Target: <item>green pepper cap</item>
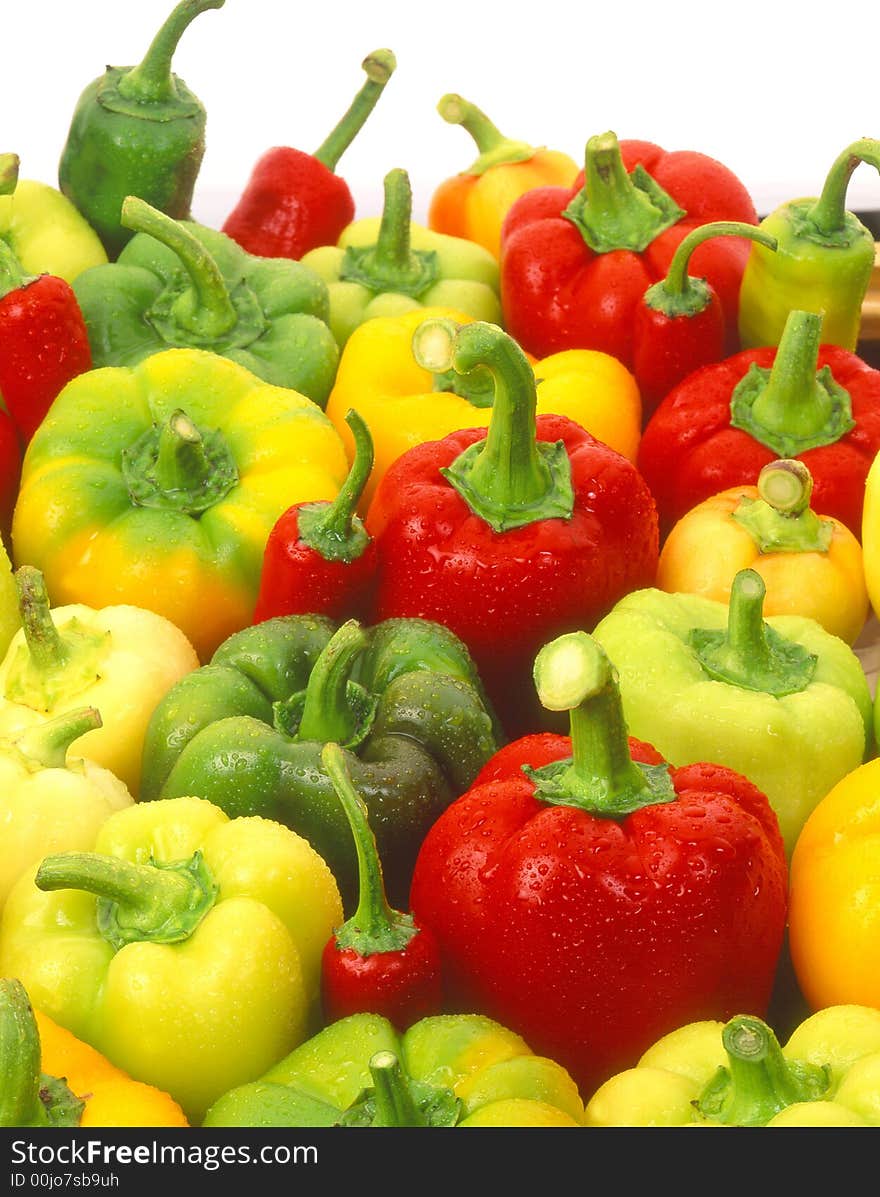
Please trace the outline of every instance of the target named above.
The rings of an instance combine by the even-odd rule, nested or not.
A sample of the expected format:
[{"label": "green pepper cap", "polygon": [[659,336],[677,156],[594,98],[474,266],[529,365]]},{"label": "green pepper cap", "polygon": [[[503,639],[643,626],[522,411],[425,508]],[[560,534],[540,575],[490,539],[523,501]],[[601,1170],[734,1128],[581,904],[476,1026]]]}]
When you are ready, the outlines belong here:
[{"label": "green pepper cap", "polygon": [[757,1017],[741,1015],[730,1020],[723,1029],[722,1040],[729,1062],[727,1067],[721,1066],[693,1104],[700,1115],[714,1122],[735,1126],[764,1126],[781,1110],[792,1104],[823,1099],[829,1090],[831,1077],[829,1068],[786,1059],[771,1027]]},{"label": "green pepper cap", "polygon": [[793,457],[810,449],[835,443],[855,426],[849,393],[834,380],[830,367],[816,370],[822,322],[821,315],[804,311],[793,311],[789,314],[771,369],[760,367],[753,362],[732,393],[730,407],[730,425],[745,431],[780,457]]},{"label": "green pepper cap", "polygon": [[757,485],[759,498],[743,497],[737,507],[731,514],[733,519],[749,532],[760,553],[793,552],[812,552],[827,553],[832,541],[834,526],[831,520],[821,518],[809,507],[813,481],[808,467],[798,459],[781,459],[764,465],[759,475]]},{"label": "green pepper cap", "polygon": [[460,326],[446,319],[422,321],[413,339],[413,352],[419,364],[433,373],[451,368],[465,376],[488,369],[494,381],[494,398],[486,439],[475,443],[461,453],[450,466],[439,470],[471,509],[497,533],[549,518],[571,519],[574,503],[570,458],[562,441],[552,443],[536,440],[537,385],[531,365],[519,345],[498,326],[480,321]]},{"label": "green pepper cap", "polygon": [[371,540],[356,510],[372,468],[374,459],[373,442],[367,425],[356,411],[350,408],[345,417],[353,436],[355,449],[350,471],[333,502],[315,502],[301,505],[298,517],[298,537],[326,560],[350,563],[364,554]]},{"label": "green pepper cap", "polygon": [[396,1053],[390,1050],[381,1050],[370,1057],[369,1066],[373,1087],[365,1091],[343,1115],[338,1124],[345,1126],[402,1127],[422,1127],[455,1126],[461,1116],[462,1104],[451,1091],[415,1081],[404,1073]]},{"label": "green pepper cap", "polygon": [[78,1127],[86,1102],[74,1095],[63,1080],[41,1073],[41,1048],[36,1021],[24,985],[16,978],[1,978],[0,983],[0,1070],[3,1080],[0,1090],[0,1127]]},{"label": "green pepper cap", "polygon": [[793,228],[797,236],[824,246],[847,249],[864,239],[866,227],[855,215],[846,209],[846,194],[851,175],[860,163],[865,162],[880,170],[880,140],[865,138],[852,143],[840,154],[832,165],[820,196],[810,205],[795,205],[792,209]]},{"label": "green pepper cap", "polygon": [[434,250],[414,250],[411,245],[412,192],[408,173],[401,169],[393,169],[385,176],[383,209],[376,243],[371,246],[350,246],[346,248],[340,270],[340,279],[360,284],[374,293],[398,293],[417,299],[435,283],[440,275],[437,254]]},{"label": "green pepper cap", "polygon": [[653,179],[640,163],[628,174],[624,165],[616,133],[609,132],[591,137],[587,143],[584,186],[572,199],[562,214],[576,226],[589,247],[598,254],[624,249],[639,253],[645,249],[664,231],[687,214]]},{"label": "green pepper cap", "polygon": [[534,678],[541,704],[550,711],[569,711],[573,757],[535,769],[526,766],[523,771],[535,782],[537,798],[552,805],[574,806],[601,818],[620,819],[644,807],[677,800],[667,765],[650,765],[634,762],[631,756],[616,671],[598,642],[585,632],[574,632],[559,637],[540,650],[534,665]]},{"label": "green pepper cap", "polygon": [[368,77],[346,112],[312,157],[334,172],[338,162],[374,109],[387,83],[396,68],[396,58],[392,51],[387,49],[378,49],[366,57],[361,65]]},{"label": "green pepper cap", "polygon": [[121,466],[122,474],[132,502],[137,505],[197,516],[221,501],[238,484],[238,469],[228,444],[219,430],[202,431],[182,410],[177,410],[162,424],[154,424],[122,453]]},{"label": "green pepper cap", "polygon": [[334,742],[348,749],[356,748],[368,735],[376,714],[378,699],[350,677],[355,665],[367,645],[366,632],[353,618],[339,627],[319,654],[310,674],[306,689],[273,704],[274,724],[277,730],[299,741],[312,741],[324,744]]},{"label": "green pepper cap", "polygon": [[646,305],[670,318],[681,316],[695,316],[709,307],[711,292],[706,280],[688,275],[688,265],[693,252],[705,241],[718,236],[739,236],[761,244],[774,252],[777,247],[776,239],[754,225],[729,221],[718,221],[698,226],[681,241],[673,256],[665,278],[647,289],[644,295],[644,301]]},{"label": "green pepper cap", "polygon": [[457,93],[447,93],[438,101],[437,110],[445,122],[462,126],[472,137],[480,154],[463,173],[478,177],[494,166],[526,161],[535,156],[535,147],[524,141],[514,140],[504,136],[483,111]]}]

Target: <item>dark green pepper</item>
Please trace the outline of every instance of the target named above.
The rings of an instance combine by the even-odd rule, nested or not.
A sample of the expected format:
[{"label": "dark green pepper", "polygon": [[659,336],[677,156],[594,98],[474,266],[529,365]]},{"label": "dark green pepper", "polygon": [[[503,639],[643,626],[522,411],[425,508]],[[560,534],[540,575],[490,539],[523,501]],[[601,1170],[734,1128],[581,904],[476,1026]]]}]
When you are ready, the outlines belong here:
[{"label": "dark green pepper", "polygon": [[109,67],[83,91],[77,103],[59,165],[59,187],[95,229],[111,259],[115,258],[132,235],[119,221],[124,197],[135,194],[174,218],[189,217],[194,188],[205,150],[206,112],[201,102],[171,69],[171,60],[182,34],[201,11],[221,8],[226,0],[181,0],[158,32],[141,63],[133,67]]},{"label": "dark green pepper", "polygon": [[290,259],[253,257],[224,234],[194,222],[174,220],[133,195],[123,203],[122,221],[138,233],[114,262],[94,267],[76,277],[74,290],[86,323],[94,367],[134,366],[147,357],[170,347],[202,348],[227,357],[270,384],[292,388],[324,407],[335,379],[339,350],[329,327],[329,298],[327,286],[311,268]]},{"label": "dark green pepper", "polygon": [[324,743],[333,741],[343,748],[347,772],[366,803],[382,861],[390,902],[402,907],[407,902],[411,873],[422,839],[441,812],[466,789],[500,743],[500,731],[466,647],[444,626],[421,619],[390,619],[366,629],[352,619],[342,625],[320,616],[290,615],[264,621],[229,637],[208,663],[176,683],[154,711],[144,742],[140,801],[194,794],[207,799],[232,816],[259,815],[285,823],[307,839],[331,867],[349,911],[357,896],[357,860],[347,817],[320,759]]}]

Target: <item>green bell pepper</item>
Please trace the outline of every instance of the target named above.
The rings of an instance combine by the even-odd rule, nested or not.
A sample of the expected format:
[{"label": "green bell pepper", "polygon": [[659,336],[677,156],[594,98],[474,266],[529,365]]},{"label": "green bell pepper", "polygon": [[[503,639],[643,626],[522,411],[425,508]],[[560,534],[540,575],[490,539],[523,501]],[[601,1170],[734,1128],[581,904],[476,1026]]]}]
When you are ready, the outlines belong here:
[{"label": "green bell pepper", "polygon": [[111,815],[100,829],[92,852],[66,852],[49,856],[21,877],[8,898],[0,933],[0,974],[20,978],[36,1008],[95,1048],[132,1077],[171,1093],[193,1123],[228,1088],[254,1079],[320,1027],[320,964],[323,948],[342,916],[340,894],[326,865],[303,839],[279,824],[260,818],[230,819],[213,804],[193,796],[133,806]]},{"label": "green bell pepper", "polygon": [[388,1020],[372,1014],[355,1014],[332,1023],[269,1070],[259,1081],[241,1086],[224,1095],[206,1112],[203,1127],[287,1127],[574,1126],[580,1126],[584,1107],[573,1080],[561,1064],[533,1054],[520,1037],[491,1019],[475,1014],[439,1015],[423,1018],[400,1035]]},{"label": "green bell pepper", "polygon": [[744,569],[734,577],[729,605],[697,595],[670,593],[650,588],[624,596],[593,632],[617,669],[629,734],[649,742],[676,767],[702,760],[724,765],[744,775],[764,792],[777,814],[788,856],[809,813],[840,779],[863,762],[873,745],[871,694],[861,662],[849,646],[806,616],[762,616],[765,584],[756,570]]},{"label": "green bell pepper", "polygon": [[466,647],[445,627],[417,619],[391,619],[366,630],[353,619],[339,626],[326,617],[291,615],[271,619],[232,635],[207,663],[173,686],[157,706],[145,735],[140,795],[142,802],[192,793],[208,799],[231,815],[260,814],[289,825],[307,839],[331,867],[348,909],[357,892],[357,857],[347,818],[320,760],[324,743],[340,743],[352,782],[365,801],[383,864],[390,902],[403,908],[407,900],[410,876],[421,841],[436,818],[465,789],[498,746],[499,731]]},{"label": "green bell pepper", "polygon": [[320,246],[303,255],[301,262],[316,271],[328,285],[330,296],[330,327],[341,349],[354,330],[368,319],[381,316],[397,316],[412,309],[433,306],[450,308],[479,320],[502,324],[498,262],[486,248],[465,239],[435,232],[411,221],[412,201],[410,181],[406,172],[395,168],[384,179],[384,205],[381,217],[357,220],[344,229],[336,246]]},{"label": "green bell pepper", "polygon": [[327,323],[330,313],[327,287],[317,273],[302,263],[282,258],[263,258],[250,255],[227,235],[191,221],[177,221],[133,195],[122,206],[122,224],[137,232],[115,261],[81,273],[73,286],[86,323],[94,366],[134,366],[151,355],[171,347],[190,347],[213,351],[240,364],[267,383],[296,390],[324,407],[334,381],[340,351]]}]

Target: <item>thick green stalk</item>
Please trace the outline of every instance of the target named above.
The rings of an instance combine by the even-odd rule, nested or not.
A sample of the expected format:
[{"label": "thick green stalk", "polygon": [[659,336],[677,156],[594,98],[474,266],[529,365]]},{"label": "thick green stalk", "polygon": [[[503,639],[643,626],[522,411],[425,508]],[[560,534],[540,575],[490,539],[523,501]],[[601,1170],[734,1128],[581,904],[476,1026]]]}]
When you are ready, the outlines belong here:
[{"label": "thick green stalk", "polygon": [[349,562],[361,556],[368,546],[370,538],[357,514],[357,508],[373,467],[374,457],[373,441],[367,425],[356,411],[350,408],[345,417],[353,436],[355,449],[351,468],[335,499],[331,503],[323,502],[302,505],[298,517],[298,537],[320,554],[325,560]]},{"label": "thick green stalk", "polygon": [[312,157],[334,172],[340,159],[370,115],[396,67],[396,57],[389,49],[379,49],[366,57],[361,65],[367,75],[367,79],[346,112]]},{"label": "thick green stalk", "polygon": [[706,241],[717,236],[739,236],[761,244],[774,252],[777,247],[777,241],[758,227],[740,222],[718,221],[696,227],[684,237],[676,249],[664,279],[648,288],[644,296],[645,305],[670,317],[682,315],[697,315],[708,307],[712,293],[704,280],[690,276],[688,270],[691,256],[698,247]]},{"label": "thick green stalk", "polygon": [[65,768],[68,750],[74,742],[89,731],[102,727],[102,718],[95,707],[84,707],[65,712],[52,719],[34,725],[16,737],[14,744],[18,751],[31,762],[43,768]]},{"label": "thick green stalk", "polygon": [[319,656],[310,674],[296,738],[301,741],[332,742],[348,745],[357,733],[357,712],[349,701],[349,681],[353,666],[367,644],[366,633],[356,620],[349,620],[336,631]]},{"label": "thick green stalk", "polygon": [[226,0],[181,0],[173,10],[154,38],[141,63],[119,77],[118,92],[127,99],[142,102],[158,102],[170,100],[175,97],[175,86],[171,68],[172,59],[182,35],[197,15],[209,9],[220,9]]},{"label": "thick green stalk", "polygon": [[416,1105],[397,1057],[392,1051],[376,1052],[368,1063],[374,1087],[375,1099],[375,1112],[373,1127],[425,1127],[427,1123]]},{"label": "thick green stalk", "polygon": [[463,173],[475,176],[481,175],[493,166],[524,161],[534,157],[535,148],[526,142],[511,139],[503,135],[483,111],[457,93],[448,93],[438,102],[437,110],[446,123],[462,126],[472,136],[480,155]]},{"label": "thick green stalk", "polygon": [[846,230],[848,215],[846,205],[847,188],[852,174],[859,164],[865,162],[880,170],[880,141],[868,138],[863,138],[851,144],[837,158],[830,169],[821,194],[806,214],[805,219],[815,230],[820,237],[831,237]]}]

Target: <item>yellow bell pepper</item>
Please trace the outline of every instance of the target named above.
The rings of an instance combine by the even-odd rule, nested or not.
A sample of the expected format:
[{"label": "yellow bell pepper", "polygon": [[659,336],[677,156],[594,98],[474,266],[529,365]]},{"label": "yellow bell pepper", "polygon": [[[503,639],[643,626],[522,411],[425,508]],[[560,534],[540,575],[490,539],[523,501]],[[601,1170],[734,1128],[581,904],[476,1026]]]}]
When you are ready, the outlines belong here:
[{"label": "yellow bell pepper", "polygon": [[843,777],[811,813],[797,839],[791,861],[789,930],[791,957],[798,984],[812,1009],[845,1001],[880,1007],[880,759],[873,759]]},{"label": "yellow bell pepper", "polygon": [[[351,336],[342,353],[334,386],[325,409],[353,457],[354,444],[345,416],[354,407],[370,429],[374,447],[374,466],[361,499],[361,510],[366,510],[379,482],[393,461],[412,447],[466,428],[488,426],[494,394],[490,374],[476,372],[464,382],[452,372],[434,373],[418,363],[413,351],[413,334],[428,319],[445,318],[461,325],[472,321],[466,314],[445,307],[428,307],[392,317],[379,317],[366,321]],[[641,433],[641,399],[633,376],[617,359],[596,350],[567,350],[533,363],[537,385],[537,414],[554,413],[570,418],[634,463]]]},{"label": "yellow bell pepper", "polygon": [[0,1126],[157,1127],[190,1126],[180,1106],[168,1093],[129,1077],[88,1044],[81,1041],[42,1012],[31,1007],[24,986],[15,977],[0,979],[0,1066],[4,1080],[3,1095],[0,1101]]},{"label": "yellow bell pepper", "polygon": [[266,541],[277,519],[293,503],[334,499],[347,475],[348,465],[341,439],[318,405],[289,388],[266,384],[239,364],[207,350],[176,347],[151,355],[134,367],[104,367],[80,375],[65,387],[28,446],[13,522],[13,559],[41,568],[54,604],[133,604],[166,617],[188,636],[203,661],[231,634],[250,624],[257,596]]},{"label": "yellow bell pepper", "polygon": [[729,604],[732,581],[740,570],[750,568],[760,574],[766,584],[763,615],[799,615],[814,619],[828,631],[852,645],[864,627],[869,610],[862,548],[856,536],[836,518],[817,515],[810,506],[812,479],[806,466],[797,459],[782,459],[764,466],[756,484],[729,488],[701,502],[678,520],[663,543],[658,566],[657,586],[668,593],[692,593]]}]

